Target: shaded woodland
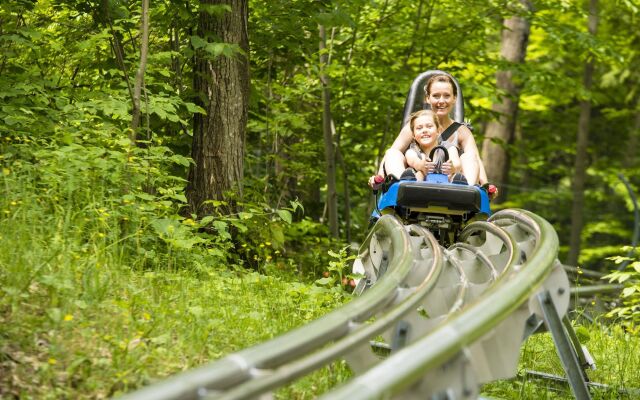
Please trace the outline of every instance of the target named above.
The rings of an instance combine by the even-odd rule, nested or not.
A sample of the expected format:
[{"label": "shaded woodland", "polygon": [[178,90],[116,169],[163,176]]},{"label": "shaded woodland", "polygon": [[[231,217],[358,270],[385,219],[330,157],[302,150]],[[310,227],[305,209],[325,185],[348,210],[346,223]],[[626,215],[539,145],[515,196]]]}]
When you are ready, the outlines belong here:
[{"label": "shaded woodland", "polygon": [[[551,221],[560,237],[562,262],[605,272],[617,267],[609,257],[628,254],[638,228],[631,194],[640,187],[640,30],[640,4],[635,0],[366,0],[338,1],[285,0],[182,1],[74,0],[11,0],[0,3],[0,186],[0,278],[3,293],[0,314],[15,327],[5,337],[19,337],[19,329],[39,321],[42,332],[74,318],[68,309],[122,296],[139,329],[145,328],[146,309],[133,301],[135,288],[118,289],[116,277],[186,271],[201,280],[234,272],[310,282],[331,271],[339,284],[349,267],[347,245],[360,243],[366,232],[374,199],[366,182],[400,130],[403,105],[412,80],[424,70],[439,69],[451,73],[462,84],[466,118],[470,121],[490,179],[501,191],[493,209],[524,208]],[[317,307],[332,307],[343,301],[343,295],[329,289],[314,300]],[[17,311],[25,302],[46,310],[20,321]],[[203,345],[193,364],[221,355]],[[308,293],[298,285],[281,289],[298,300]],[[119,379],[103,392],[109,396],[128,386]],[[201,316],[201,306],[189,304],[184,315]],[[320,311],[311,307],[298,318],[303,322]]]},{"label": "shaded woodland", "polygon": [[[443,69],[455,75],[463,85],[467,118],[471,121],[491,179],[502,189],[502,205],[528,208],[554,222],[563,244],[570,244],[573,199],[578,203],[573,212],[574,226],[574,260],[580,247],[582,261],[594,265],[620,245],[630,243],[633,226],[631,202],[617,174],[622,172],[635,186],[638,125],[638,59],[637,6],[631,0],[588,5],[583,2],[426,1],[336,2],[295,1],[251,2],[248,10],[232,9],[232,3],[159,2],[148,5],[148,39],[143,30],[142,3],[106,0],[97,2],[8,2],[2,6],[2,61],[1,65],[3,161],[9,167],[19,142],[21,155],[44,148],[71,146],[126,150],[129,145],[146,150],[138,157],[168,151],[178,163],[160,174],[185,179],[190,164],[195,182],[204,159],[197,152],[208,145],[200,140],[203,120],[220,127],[221,105],[246,101],[248,116],[232,128],[239,140],[216,144],[224,157],[205,168],[221,186],[206,188],[197,201],[224,200],[223,189],[244,190],[244,201],[262,202],[277,210],[295,200],[304,205],[304,218],[325,223],[334,237],[356,242],[365,230],[372,196],[364,183],[399,129],[402,104],[412,78],[426,69]],[[229,76],[208,76],[203,66],[209,61],[220,65],[226,60],[249,60],[240,66],[250,78],[250,87],[237,93],[222,85]],[[205,21],[248,12],[248,43],[237,44]],[[148,170],[143,192],[158,191]],[[599,21],[598,30],[588,28],[590,8]],[[222,97],[212,101],[204,92],[220,87]],[[580,115],[588,102],[588,122]],[[226,26],[237,26],[243,19],[238,17]],[[183,193],[183,185],[175,184],[176,193]],[[225,138],[221,131],[211,137]]]}]

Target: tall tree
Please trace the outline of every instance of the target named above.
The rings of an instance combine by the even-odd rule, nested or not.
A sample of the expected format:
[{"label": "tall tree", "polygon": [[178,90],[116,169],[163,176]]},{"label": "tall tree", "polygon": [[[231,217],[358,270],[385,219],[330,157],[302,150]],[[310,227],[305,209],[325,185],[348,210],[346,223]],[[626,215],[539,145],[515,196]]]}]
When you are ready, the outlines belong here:
[{"label": "tall tree", "polygon": [[144,85],[144,77],[147,61],[149,37],[149,0],[142,0],[141,30],[140,61],[135,80],[132,101],[133,105],[132,110],[132,117],[130,138],[135,142],[137,135],[137,130],[139,126],[141,110],[140,103],[141,90]]},{"label": "tall tree", "polygon": [[320,61],[320,77],[322,89],[323,116],[322,120],[325,155],[326,180],[327,184],[327,196],[326,203],[331,235],[334,237],[339,237],[337,203],[336,174],[336,164],[333,122],[331,112],[331,103],[330,80],[329,76],[325,71],[329,61],[328,51],[326,47],[326,33],[324,25],[319,25],[319,33],[320,39],[319,43]]},{"label": "tall tree", "polygon": [[[566,263],[569,265],[577,265],[581,244],[581,234],[583,226],[584,196],[584,191],[586,178],[587,160],[587,150],[589,139],[589,132],[591,113],[591,100],[589,96],[580,100],[580,113],[578,125],[576,151],[572,189],[573,199],[571,219],[570,247]],[[598,0],[590,0],[589,7],[588,28],[589,32],[592,36],[596,35],[598,23]],[[583,79],[583,85],[586,92],[589,93],[592,86],[594,67],[594,61],[592,56],[589,56],[585,65]]]},{"label": "tall tree", "polygon": [[194,89],[199,97],[197,101],[206,111],[206,115],[195,114],[192,150],[193,165],[190,170],[186,192],[191,210],[200,215],[210,212],[211,206],[206,200],[220,200],[225,198],[225,191],[235,188],[242,195],[243,165],[248,107],[249,79],[249,67],[248,60],[249,48],[247,27],[248,15],[248,0],[202,0],[200,4],[198,27],[198,36],[209,43],[200,47],[194,58]]},{"label": "tall tree", "polygon": [[515,135],[520,88],[520,83],[515,79],[512,65],[522,63],[525,59],[530,29],[530,22],[527,14],[534,10],[530,0],[520,0],[517,14],[504,20],[503,25],[501,44],[501,56],[508,66],[496,72],[496,86],[502,96],[501,101],[493,105],[492,110],[499,114],[499,118],[488,123],[486,130],[486,135],[483,144],[483,157],[489,179],[501,187],[501,194],[498,201],[505,201],[507,193],[507,188],[510,165],[510,155],[507,146],[513,143]]}]

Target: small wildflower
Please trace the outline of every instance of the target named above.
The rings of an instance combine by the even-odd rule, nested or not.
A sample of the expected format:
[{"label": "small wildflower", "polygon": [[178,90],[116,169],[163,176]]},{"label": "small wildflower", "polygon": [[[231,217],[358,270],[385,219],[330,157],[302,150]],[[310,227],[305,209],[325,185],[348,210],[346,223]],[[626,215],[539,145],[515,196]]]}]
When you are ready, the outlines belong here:
[{"label": "small wildflower", "polygon": [[265,246],[264,242],[263,244],[262,242],[259,246],[260,248],[264,248]]},{"label": "small wildflower", "polygon": [[100,231],[97,235],[99,236],[97,237],[104,238],[105,236],[105,234],[101,232]]},{"label": "small wildflower", "polygon": [[49,357],[48,362],[50,365],[54,365],[57,364],[57,360],[54,358],[50,358]]},{"label": "small wildflower", "polygon": [[266,257],[267,262],[268,260],[269,262],[272,258],[272,256],[268,255]]},{"label": "small wildflower", "polygon": [[13,206],[16,206],[17,204],[17,202],[15,201],[11,201],[11,203],[9,203]]},{"label": "small wildflower", "polygon": [[68,314],[64,316],[64,321],[72,321],[74,317],[72,316],[74,315]]},{"label": "small wildflower", "polygon": [[266,246],[271,246],[271,242],[267,242],[269,241],[265,242]]},{"label": "small wildflower", "polygon": [[280,251],[279,250],[275,250],[274,254],[275,253],[276,254],[280,254]]},{"label": "small wildflower", "polygon": [[149,320],[151,319],[151,315],[149,313],[145,312],[144,314],[143,312],[143,318],[148,321]]},{"label": "small wildflower", "polygon": [[246,248],[247,246],[246,242],[245,244],[244,242],[241,246],[241,247]]}]

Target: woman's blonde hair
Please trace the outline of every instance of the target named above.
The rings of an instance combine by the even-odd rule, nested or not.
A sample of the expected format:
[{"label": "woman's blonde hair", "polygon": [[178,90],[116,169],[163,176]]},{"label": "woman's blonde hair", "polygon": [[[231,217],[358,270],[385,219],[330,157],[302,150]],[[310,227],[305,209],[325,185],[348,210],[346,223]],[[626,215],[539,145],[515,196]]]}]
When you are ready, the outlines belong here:
[{"label": "woman's blonde hair", "polygon": [[440,132],[441,125],[437,117],[433,111],[431,110],[420,110],[411,114],[409,122],[411,131],[413,133],[415,121],[418,118],[424,116],[431,116],[433,120],[438,132]]}]

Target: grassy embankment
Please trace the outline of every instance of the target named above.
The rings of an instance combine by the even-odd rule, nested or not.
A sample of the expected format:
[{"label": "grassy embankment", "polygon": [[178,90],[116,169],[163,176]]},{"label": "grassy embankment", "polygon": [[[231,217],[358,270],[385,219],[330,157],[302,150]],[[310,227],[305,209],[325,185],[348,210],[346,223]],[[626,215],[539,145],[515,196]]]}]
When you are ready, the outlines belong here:
[{"label": "grassy embankment", "polygon": [[[286,271],[294,261],[281,257],[278,264],[273,262],[279,251],[253,231],[254,242],[247,241],[241,248],[255,260],[271,260],[272,270],[285,269],[279,276],[268,276],[232,263],[225,254],[233,244],[228,233],[229,221],[213,221],[214,229],[196,235],[198,224],[175,213],[181,197],[166,187],[152,197],[136,187],[136,178],[148,179],[143,173],[123,180],[136,166],[121,167],[122,152],[108,152],[101,149],[76,148],[54,149],[21,158],[15,147],[5,153],[0,162],[0,398],[105,398],[125,392],[155,379],[199,365],[291,329],[323,314],[348,299],[346,292],[295,281],[296,272]],[[286,393],[319,392],[333,383],[335,374],[321,374],[290,389]],[[234,221],[239,230],[251,231],[251,223],[264,225],[264,220],[247,219]]]}]

